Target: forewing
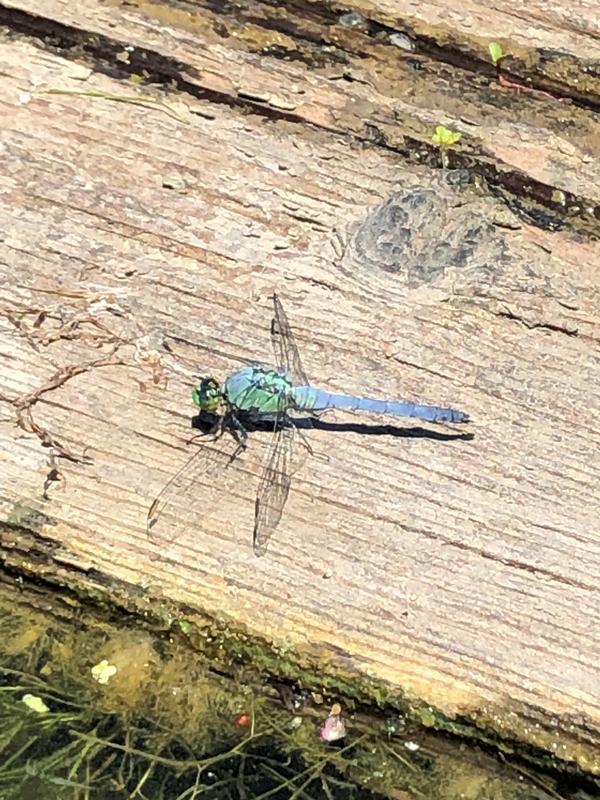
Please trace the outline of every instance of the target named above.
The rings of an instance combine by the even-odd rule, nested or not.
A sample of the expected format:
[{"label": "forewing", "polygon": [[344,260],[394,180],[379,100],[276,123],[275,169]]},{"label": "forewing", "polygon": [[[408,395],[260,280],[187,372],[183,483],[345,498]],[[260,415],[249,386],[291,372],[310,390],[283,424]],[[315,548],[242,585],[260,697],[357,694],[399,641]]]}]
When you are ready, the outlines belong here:
[{"label": "forewing", "polygon": [[274,315],[271,325],[271,336],[273,348],[278,368],[284,371],[288,378],[295,384],[299,386],[306,386],[309,382],[303,367],[299,353],[287,316],[277,295],[273,293]]},{"label": "forewing", "polygon": [[289,492],[291,480],[291,454],[295,430],[292,424],[284,427],[280,426],[274,434],[274,438],[265,465],[258,490],[255,503],[255,520],[253,540],[254,551],[257,556],[263,556],[266,552],[270,537],[280,520]]}]

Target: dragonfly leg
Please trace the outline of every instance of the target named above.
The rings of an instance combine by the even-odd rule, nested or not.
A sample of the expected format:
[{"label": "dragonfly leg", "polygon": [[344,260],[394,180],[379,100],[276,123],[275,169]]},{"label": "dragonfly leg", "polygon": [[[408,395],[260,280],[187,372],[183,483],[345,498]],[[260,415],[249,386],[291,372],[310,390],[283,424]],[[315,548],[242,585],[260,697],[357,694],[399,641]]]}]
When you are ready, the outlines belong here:
[{"label": "dragonfly leg", "polygon": [[186,446],[190,445],[196,442],[196,440],[203,438],[206,434],[202,433],[198,433],[200,434],[195,434],[189,438],[185,441]]},{"label": "dragonfly leg", "polygon": [[204,437],[211,437],[212,441],[216,441],[222,434],[222,418],[216,415],[210,426],[205,430],[199,433],[195,434],[186,441],[187,445],[194,443],[199,439],[204,439]]},{"label": "dragonfly leg", "polygon": [[220,430],[218,435],[221,435],[226,429],[233,437],[238,445],[231,457],[230,461],[234,461],[247,446],[248,435],[246,429],[235,414],[231,408],[220,420]]},{"label": "dragonfly leg", "polygon": [[292,418],[286,415],[284,418],[283,423],[293,428],[295,433],[299,435],[303,445],[311,456],[314,455],[313,449],[308,439],[300,428],[297,426]]}]

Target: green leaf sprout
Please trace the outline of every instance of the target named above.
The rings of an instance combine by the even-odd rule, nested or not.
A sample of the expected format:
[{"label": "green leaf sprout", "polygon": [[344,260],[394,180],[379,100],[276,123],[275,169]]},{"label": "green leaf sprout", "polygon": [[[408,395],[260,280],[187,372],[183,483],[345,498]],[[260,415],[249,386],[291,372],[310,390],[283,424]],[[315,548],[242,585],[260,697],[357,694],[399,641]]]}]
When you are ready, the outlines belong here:
[{"label": "green leaf sprout", "polygon": [[502,46],[497,42],[491,41],[488,48],[493,64],[498,67],[500,61],[504,58],[506,54],[504,52]]},{"label": "green leaf sprout", "polygon": [[449,147],[460,141],[462,134],[459,132],[453,131],[442,125],[437,125],[435,131],[432,137],[432,143],[441,148]]}]

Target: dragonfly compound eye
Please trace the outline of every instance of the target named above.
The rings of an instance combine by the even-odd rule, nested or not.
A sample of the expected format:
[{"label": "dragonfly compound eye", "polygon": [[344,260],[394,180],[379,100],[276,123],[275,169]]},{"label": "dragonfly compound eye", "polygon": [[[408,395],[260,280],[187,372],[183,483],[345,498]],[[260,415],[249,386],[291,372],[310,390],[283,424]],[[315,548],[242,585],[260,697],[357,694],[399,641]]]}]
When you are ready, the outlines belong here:
[{"label": "dragonfly compound eye", "polygon": [[220,384],[214,378],[208,377],[201,379],[199,386],[193,390],[192,395],[194,403],[203,411],[210,413],[218,413],[223,397]]}]

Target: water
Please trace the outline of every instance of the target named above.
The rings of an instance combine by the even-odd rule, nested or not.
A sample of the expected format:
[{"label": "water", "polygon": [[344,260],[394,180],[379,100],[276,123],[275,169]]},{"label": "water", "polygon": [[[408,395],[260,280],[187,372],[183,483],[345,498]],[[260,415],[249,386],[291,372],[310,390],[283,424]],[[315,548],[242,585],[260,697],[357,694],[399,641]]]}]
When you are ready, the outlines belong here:
[{"label": "water", "polygon": [[152,632],[139,618],[120,619],[39,587],[17,588],[6,575],[0,585],[0,800],[126,800],[268,800],[365,800],[431,798],[437,800],[586,800],[593,797],[592,788],[562,776],[537,773],[529,766],[497,759],[492,753],[455,738],[440,736],[392,711],[379,715],[339,697],[325,696],[290,683],[261,683],[245,664],[218,666],[191,647],[192,624],[182,619],[169,631]]}]

